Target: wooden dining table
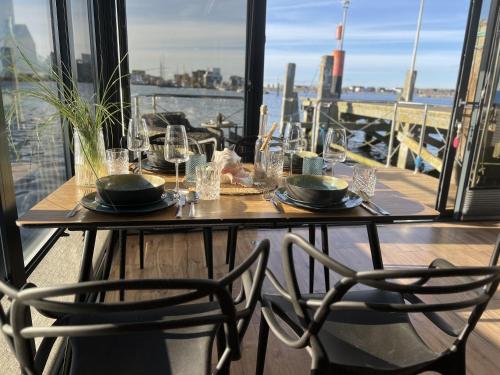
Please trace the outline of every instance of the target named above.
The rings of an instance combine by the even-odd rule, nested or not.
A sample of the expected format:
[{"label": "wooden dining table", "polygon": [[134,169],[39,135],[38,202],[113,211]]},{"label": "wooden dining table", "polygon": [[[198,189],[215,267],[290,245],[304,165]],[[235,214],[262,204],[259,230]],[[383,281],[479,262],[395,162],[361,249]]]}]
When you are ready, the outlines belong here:
[{"label": "wooden dining table", "polygon": [[[373,201],[391,213],[386,216],[373,214],[361,207],[346,210],[330,211],[310,211],[283,204],[284,212],[279,212],[271,201],[265,200],[262,194],[242,195],[221,195],[220,199],[209,201],[202,200],[197,203],[194,217],[189,217],[186,205],[182,218],[176,218],[176,206],[145,214],[107,214],[94,212],[82,207],[73,217],[68,217],[68,213],[74,208],[87,190],[77,186],[74,177],[42,200],[18,219],[17,223],[20,227],[37,229],[44,228],[62,228],[70,230],[80,230],[86,232],[79,280],[84,281],[90,279],[97,230],[125,231],[130,229],[141,230],[171,228],[200,228],[211,229],[219,226],[226,227],[289,228],[307,225],[364,225],[367,229],[374,268],[383,268],[382,256],[377,231],[377,225],[412,221],[435,220],[439,214],[429,203],[429,196],[421,193],[422,189],[413,189],[417,185],[425,185],[425,180],[432,177],[394,168],[378,170],[376,190]],[[351,180],[352,167],[341,165],[336,168],[336,176]],[[207,256],[207,266],[213,269],[212,258],[211,234],[209,243],[205,242]],[[157,174],[165,179],[167,188],[173,188],[175,184],[175,176]],[[209,277],[214,275],[211,271]]]}]

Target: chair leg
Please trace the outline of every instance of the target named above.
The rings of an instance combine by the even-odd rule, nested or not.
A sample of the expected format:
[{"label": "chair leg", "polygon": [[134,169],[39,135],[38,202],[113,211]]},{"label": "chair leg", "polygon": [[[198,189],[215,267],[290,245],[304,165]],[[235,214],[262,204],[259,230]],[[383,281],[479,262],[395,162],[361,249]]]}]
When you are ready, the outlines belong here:
[{"label": "chair leg", "polygon": [[139,232],[139,240],[140,262],[140,269],[144,269],[144,244],[145,246],[144,239],[144,232],[145,231],[141,230]]},{"label": "chair leg", "polygon": [[[120,230],[119,233],[120,256],[120,265],[119,276],[120,280],[124,280],[125,278],[126,264],[126,252],[127,234],[127,230]],[[124,300],[125,293],[124,289],[120,289],[119,296],[120,301]]]},{"label": "chair leg", "polygon": [[[118,238],[119,233],[115,230],[113,230],[111,235],[111,239],[109,245],[105,263],[103,277],[104,280],[108,280],[109,278],[110,273],[112,265],[114,255],[114,251]],[[105,298],[106,292],[101,292],[99,298],[99,300],[102,304],[105,300]]]},{"label": "chair leg", "polygon": [[[309,258],[309,293],[313,293],[314,289],[314,283],[315,263],[314,259],[311,255]],[[316,228],[315,224],[310,224],[309,227],[309,241],[312,246],[315,246]]]},{"label": "chair leg", "polygon": [[[216,338],[217,346],[217,350],[218,360],[220,360],[226,348],[226,342],[224,328],[223,326],[220,326],[217,332]],[[217,374],[223,375],[227,375],[229,374],[230,364],[231,360],[228,360],[226,364],[224,366]]]},{"label": "chair leg", "polygon": [[256,370],[256,375],[263,375],[264,371],[267,346],[269,331],[269,327],[267,322],[263,316],[261,315],[259,330],[258,345],[257,353]]},{"label": "chair leg", "polygon": [[[324,224],[325,225],[321,225],[322,246],[322,250],[325,255],[329,256],[328,232],[328,226]],[[325,287],[325,291],[328,291],[330,288],[330,275],[329,270],[325,265],[324,269]]]},{"label": "chair leg", "polygon": [[465,345],[461,345],[455,354],[449,357],[446,366],[444,367],[443,374],[448,375],[466,375],[466,358]]}]

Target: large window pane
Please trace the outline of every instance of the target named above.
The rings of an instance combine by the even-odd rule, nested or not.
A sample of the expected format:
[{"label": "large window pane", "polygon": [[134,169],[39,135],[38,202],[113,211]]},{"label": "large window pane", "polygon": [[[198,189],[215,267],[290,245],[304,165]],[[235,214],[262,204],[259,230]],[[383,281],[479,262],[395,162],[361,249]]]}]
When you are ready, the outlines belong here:
[{"label": "large window pane", "polygon": [[[40,78],[46,81],[54,57],[48,1],[34,0],[2,0],[0,8],[0,84],[2,88],[3,100],[9,134],[9,150],[16,195],[16,201],[19,215],[23,214],[34,205],[57,188],[67,179],[65,163],[62,131],[59,120],[47,120],[52,111],[47,105],[36,100],[24,98],[16,93],[16,90],[30,87],[25,81],[26,75],[33,75],[33,70],[25,60],[29,61]],[[48,235],[47,231],[22,229],[21,234],[25,258]],[[55,87],[55,83],[47,81],[47,85]]]},{"label": "large window pane", "polygon": [[[217,114],[221,113],[239,126],[243,126],[243,93],[245,69],[246,21],[247,0],[195,0],[187,2],[172,0],[161,0],[149,1],[145,7],[142,0],[127,0],[127,11],[128,41],[131,77],[131,96],[141,95],[140,105],[142,113],[154,112],[179,111],[184,112],[191,125],[198,127],[203,123],[216,118]],[[151,97],[154,93],[159,95],[155,108]],[[199,95],[210,95],[214,98],[200,98]],[[221,96],[231,96],[237,99],[219,98]]]}]

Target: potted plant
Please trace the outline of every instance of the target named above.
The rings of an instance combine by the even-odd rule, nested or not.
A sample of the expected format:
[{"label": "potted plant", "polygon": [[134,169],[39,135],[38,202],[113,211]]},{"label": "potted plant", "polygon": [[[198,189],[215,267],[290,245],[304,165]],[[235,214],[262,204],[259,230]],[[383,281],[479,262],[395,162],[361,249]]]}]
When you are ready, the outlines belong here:
[{"label": "potted plant", "polygon": [[[59,116],[62,120],[62,126],[71,126],[73,130],[73,149],[74,155],[76,184],[82,186],[94,186],[97,179],[105,175],[106,171],[105,164],[105,148],[103,134],[103,129],[120,109],[119,105],[110,101],[110,92],[113,85],[118,79],[112,79],[106,85],[102,95],[93,95],[89,97],[81,93],[75,80],[65,69],[62,75],[53,69],[49,70],[48,77],[42,77],[32,63],[22,54],[23,59],[33,72],[29,76],[25,76],[24,81],[30,85],[18,90],[21,96],[43,101],[55,110],[53,114],[49,115],[49,120],[56,120]],[[113,77],[118,69],[114,69]]]}]

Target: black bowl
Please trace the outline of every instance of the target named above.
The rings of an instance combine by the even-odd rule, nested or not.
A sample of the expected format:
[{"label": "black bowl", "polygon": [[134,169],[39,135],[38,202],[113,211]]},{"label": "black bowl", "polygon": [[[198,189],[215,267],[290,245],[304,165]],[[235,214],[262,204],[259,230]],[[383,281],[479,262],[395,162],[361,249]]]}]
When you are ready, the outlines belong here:
[{"label": "black bowl", "polygon": [[286,178],[286,188],[289,195],[294,199],[311,204],[324,206],[327,205],[340,202],[344,197],[348,189],[348,182],[341,179],[329,176],[303,175],[297,175]]},{"label": "black bowl", "polygon": [[165,183],[164,179],[157,176],[147,175],[124,174],[122,175],[112,175],[101,178],[96,181],[97,194],[96,198],[108,204],[120,206],[150,204],[161,201],[164,190]]}]

